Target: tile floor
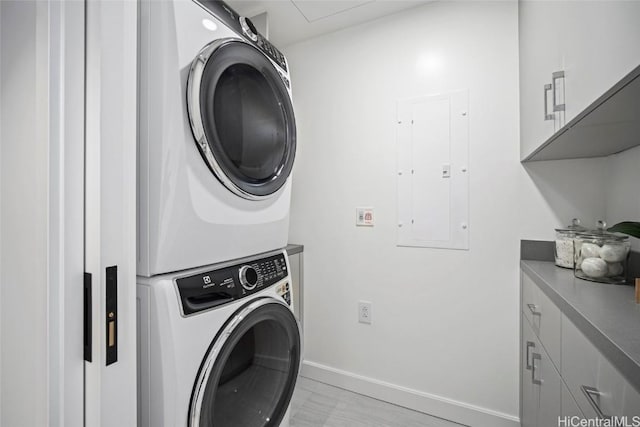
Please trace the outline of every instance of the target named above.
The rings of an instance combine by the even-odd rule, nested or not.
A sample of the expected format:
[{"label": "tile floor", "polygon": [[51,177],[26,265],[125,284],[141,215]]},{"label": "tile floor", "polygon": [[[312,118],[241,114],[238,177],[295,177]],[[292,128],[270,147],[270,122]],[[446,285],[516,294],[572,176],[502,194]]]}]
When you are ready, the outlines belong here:
[{"label": "tile floor", "polygon": [[291,404],[290,427],[460,427],[460,424],[445,420],[351,392],[302,377],[299,377]]}]

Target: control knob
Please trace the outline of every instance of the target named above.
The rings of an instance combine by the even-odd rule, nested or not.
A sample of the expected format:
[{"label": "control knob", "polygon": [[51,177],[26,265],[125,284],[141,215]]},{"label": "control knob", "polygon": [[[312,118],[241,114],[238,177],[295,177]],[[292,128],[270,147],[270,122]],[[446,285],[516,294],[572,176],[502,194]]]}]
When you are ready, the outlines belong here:
[{"label": "control knob", "polygon": [[250,39],[255,42],[257,42],[258,38],[258,32],[256,28],[249,18],[244,17],[240,17],[239,20],[242,29],[244,34]]},{"label": "control knob", "polygon": [[258,274],[255,268],[250,266],[246,265],[241,267],[239,271],[239,278],[240,282],[244,289],[249,290],[253,290],[256,286],[258,282]]}]

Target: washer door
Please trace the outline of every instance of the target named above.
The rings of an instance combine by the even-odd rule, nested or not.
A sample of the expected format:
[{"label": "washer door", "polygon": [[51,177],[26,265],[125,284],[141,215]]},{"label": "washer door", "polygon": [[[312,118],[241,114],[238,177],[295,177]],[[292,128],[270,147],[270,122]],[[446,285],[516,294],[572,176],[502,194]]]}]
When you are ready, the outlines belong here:
[{"label": "washer door", "polygon": [[267,297],[256,300],[242,307],[226,324],[213,341],[200,368],[191,398],[188,427],[243,427],[278,426],[286,412],[293,392],[299,370],[301,350],[300,332],[295,318],[287,305],[279,300]]},{"label": "washer door", "polygon": [[213,42],[203,48],[192,63],[187,84],[187,102],[190,124],[200,152],[214,174],[229,190],[246,199],[257,200],[269,197],[284,185],[292,169],[296,147],[296,129],[293,108],[287,86],[288,82],[273,65],[268,58],[253,46],[239,39],[221,39]]}]

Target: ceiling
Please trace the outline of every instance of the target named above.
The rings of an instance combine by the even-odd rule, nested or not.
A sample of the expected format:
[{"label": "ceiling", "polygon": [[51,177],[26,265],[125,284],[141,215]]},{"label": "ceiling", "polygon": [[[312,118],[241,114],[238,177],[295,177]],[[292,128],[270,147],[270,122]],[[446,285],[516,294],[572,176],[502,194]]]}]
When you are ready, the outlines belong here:
[{"label": "ceiling", "polygon": [[252,17],[267,12],[269,29],[269,38],[276,46],[281,47],[383,17],[407,9],[422,5],[433,0],[226,0],[227,3],[241,15]]}]

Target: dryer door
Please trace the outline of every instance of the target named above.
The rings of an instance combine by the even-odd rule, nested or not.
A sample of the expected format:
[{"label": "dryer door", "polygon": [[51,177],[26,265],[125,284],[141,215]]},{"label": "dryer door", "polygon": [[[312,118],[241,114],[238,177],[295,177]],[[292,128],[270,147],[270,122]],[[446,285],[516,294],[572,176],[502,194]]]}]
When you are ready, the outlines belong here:
[{"label": "dryer door", "polygon": [[224,39],[212,42],[199,53],[192,63],[187,84],[187,102],[191,127],[199,149],[210,169],[227,188],[243,198],[257,200],[266,198],[279,190],[285,183],[292,169],[296,147],[296,127],[287,79],[261,51],[240,39]]},{"label": "dryer door", "polygon": [[230,319],[214,339],[200,368],[191,398],[189,413],[189,427],[243,427],[278,426],[286,412],[293,392],[299,369],[301,353],[300,333],[297,322],[288,306],[279,300],[267,297],[258,299],[244,306]]}]

